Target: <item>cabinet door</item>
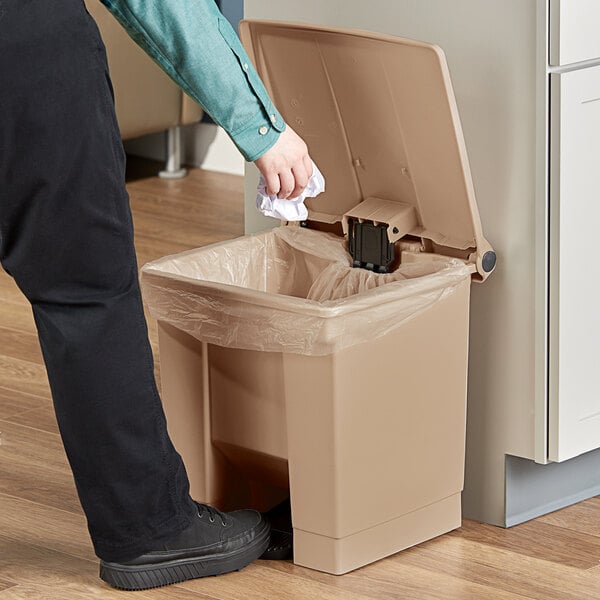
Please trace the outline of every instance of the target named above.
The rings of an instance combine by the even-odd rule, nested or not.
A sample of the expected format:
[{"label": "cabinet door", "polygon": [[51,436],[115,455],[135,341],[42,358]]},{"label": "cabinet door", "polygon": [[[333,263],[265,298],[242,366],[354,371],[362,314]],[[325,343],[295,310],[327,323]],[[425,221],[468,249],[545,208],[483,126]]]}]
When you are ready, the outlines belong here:
[{"label": "cabinet door", "polygon": [[551,76],[552,122],[551,126],[550,287],[549,423],[550,459],[558,461],[565,460],[600,446],[600,144],[600,66]]},{"label": "cabinet door", "polygon": [[600,58],[600,0],[550,0],[550,64],[557,66],[593,59]]}]

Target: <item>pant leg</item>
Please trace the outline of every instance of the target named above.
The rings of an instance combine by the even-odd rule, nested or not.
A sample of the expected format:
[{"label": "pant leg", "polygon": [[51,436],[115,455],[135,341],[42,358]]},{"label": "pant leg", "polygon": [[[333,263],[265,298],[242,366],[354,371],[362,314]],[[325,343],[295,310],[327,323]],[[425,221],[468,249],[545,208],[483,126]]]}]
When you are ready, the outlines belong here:
[{"label": "pant leg", "polygon": [[103,46],[95,25],[80,0],[18,0],[2,3],[0,14],[0,260],[31,303],[48,374],[59,427],[97,554],[108,560],[125,560],[153,548],[154,543],[186,528],[194,511],[184,467],[167,434],[165,419],[153,376],[153,363],[141,301],[130,211],[124,184],[124,156],[118,130]]}]

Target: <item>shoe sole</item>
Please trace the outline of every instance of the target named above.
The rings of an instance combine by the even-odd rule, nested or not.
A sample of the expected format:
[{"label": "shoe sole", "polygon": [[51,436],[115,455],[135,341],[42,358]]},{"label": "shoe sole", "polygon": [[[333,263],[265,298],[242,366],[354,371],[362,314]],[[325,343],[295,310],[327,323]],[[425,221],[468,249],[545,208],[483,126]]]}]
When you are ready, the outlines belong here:
[{"label": "shoe sole", "polygon": [[155,564],[129,566],[110,562],[100,561],[100,578],[114,588],[131,591],[156,588],[174,584],[193,579],[218,575],[234,571],[239,571],[260,557],[268,547],[270,538],[270,532],[267,524],[263,523],[261,529],[254,540],[247,545],[235,551],[226,554],[173,560]]}]

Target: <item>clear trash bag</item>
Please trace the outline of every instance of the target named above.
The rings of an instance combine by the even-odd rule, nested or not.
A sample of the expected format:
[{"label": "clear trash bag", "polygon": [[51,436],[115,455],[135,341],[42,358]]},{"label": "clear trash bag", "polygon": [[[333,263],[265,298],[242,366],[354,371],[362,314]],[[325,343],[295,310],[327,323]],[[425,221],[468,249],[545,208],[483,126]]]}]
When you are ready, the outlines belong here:
[{"label": "clear trash bag", "polygon": [[353,268],[343,238],[326,233],[288,226],[162,258],[145,265],[142,270],[142,287],[145,300],[153,317],[188,333],[201,341],[226,347],[275,352],[287,352],[308,355],[326,355],[383,336],[455,291],[462,282],[471,276],[471,268],[458,260],[442,258],[402,265],[392,274],[378,274],[362,269]]}]

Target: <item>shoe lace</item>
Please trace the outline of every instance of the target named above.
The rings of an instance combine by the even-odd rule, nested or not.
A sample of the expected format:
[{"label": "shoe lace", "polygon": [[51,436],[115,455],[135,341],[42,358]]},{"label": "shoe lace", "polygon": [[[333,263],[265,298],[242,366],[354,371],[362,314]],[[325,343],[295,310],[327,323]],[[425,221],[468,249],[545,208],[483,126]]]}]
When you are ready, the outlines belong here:
[{"label": "shoe lace", "polygon": [[209,505],[195,502],[198,510],[198,518],[203,519],[205,515],[208,515],[208,519],[210,523],[214,523],[216,518],[220,518],[223,527],[227,525],[226,521],[226,517],[224,513],[213,507]]}]

